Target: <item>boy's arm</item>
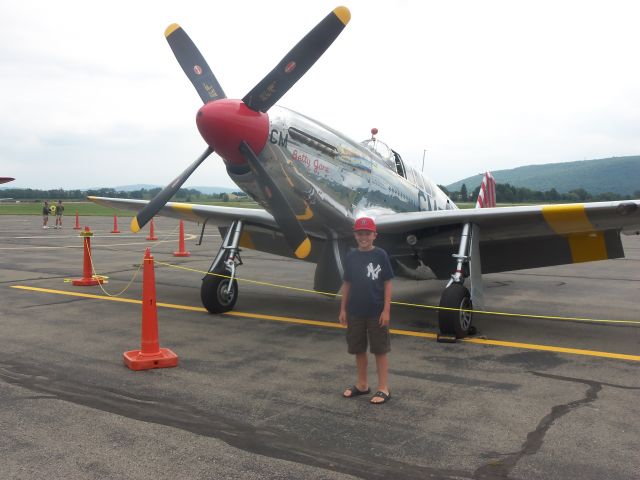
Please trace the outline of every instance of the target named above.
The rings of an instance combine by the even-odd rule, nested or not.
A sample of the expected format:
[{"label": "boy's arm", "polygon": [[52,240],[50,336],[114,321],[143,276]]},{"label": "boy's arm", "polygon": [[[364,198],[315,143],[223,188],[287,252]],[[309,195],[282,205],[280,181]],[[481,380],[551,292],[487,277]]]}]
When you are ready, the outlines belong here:
[{"label": "boy's arm", "polygon": [[382,312],[380,316],[379,323],[380,326],[388,326],[390,322],[390,311],[391,299],[392,293],[391,280],[384,281],[384,304]]},{"label": "boy's arm", "polygon": [[341,325],[346,326],[347,324],[347,317],[346,308],[350,291],[350,283],[344,280],[342,288],[342,295],[340,309],[339,317],[339,321]]}]

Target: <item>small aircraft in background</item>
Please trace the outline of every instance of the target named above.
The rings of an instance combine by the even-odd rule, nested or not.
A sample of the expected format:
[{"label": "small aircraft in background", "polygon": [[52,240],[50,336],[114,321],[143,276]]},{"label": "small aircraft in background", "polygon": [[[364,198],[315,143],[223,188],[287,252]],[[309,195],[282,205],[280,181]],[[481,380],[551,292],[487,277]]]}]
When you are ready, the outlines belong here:
[{"label": "small aircraft in background", "polygon": [[[333,43],[351,18],[346,7],[337,7],[316,26],[241,100],[229,99],[198,49],[181,27],[174,23],[165,30],[166,40],[204,104],[197,112],[196,124],[207,145],[204,152],[151,201],[88,197],[96,203],[139,211],[131,226],[137,232],[156,214],[196,221],[218,225],[224,240],[208,271],[229,276],[206,275],[202,281],[201,300],[211,314],[233,310],[239,293],[235,275],[241,263],[240,248],[254,249],[316,263],[314,289],[335,294],[341,286],[344,254],[354,245],[352,232],[355,219],[361,216],[375,217],[379,234],[376,244],[388,251],[398,275],[409,275],[421,266],[428,266],[438,278],[450,280],[440,300],[439,329],[445,334],[463,337],[473,331],[471,308],[482,308],[482,273],[488,273],[624,257],[620,233],[640,233],[640,200],[575,204],[495,208],[495,181],[486,174],[477,205],[484,208],[460,209],[430,180],[404,162],[399,153],[377,139],[375,128],[370,138],[360,143],[306,116],[275,105]],[[215,150],[222,157],[230,178],[263,208],[259,210],[168,202],[197,167]],[[463,283],[470,277],[471,292]]]},{"label": "small aircraft in background", "polygon": [[[0,184],[2,184],[10,182],[14,180],[15,180],[15,178],[9,177],[0,177]],[[0,198],[0,202],[12,200],[12,198]]]}]

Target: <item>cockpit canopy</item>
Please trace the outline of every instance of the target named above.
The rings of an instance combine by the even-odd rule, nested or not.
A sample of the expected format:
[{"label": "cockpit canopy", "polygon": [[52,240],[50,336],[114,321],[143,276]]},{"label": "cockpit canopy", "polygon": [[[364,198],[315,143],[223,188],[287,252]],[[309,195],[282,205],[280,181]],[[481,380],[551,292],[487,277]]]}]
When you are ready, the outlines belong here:
[{"label": "cockpit canopy", "polygon": [[374,153],[380,158],[380,164],[406,178],[406,173],[403,162],[399,154],[386,145],[385,143],[375,138],[371,138],[361,142],[361,144]]}]

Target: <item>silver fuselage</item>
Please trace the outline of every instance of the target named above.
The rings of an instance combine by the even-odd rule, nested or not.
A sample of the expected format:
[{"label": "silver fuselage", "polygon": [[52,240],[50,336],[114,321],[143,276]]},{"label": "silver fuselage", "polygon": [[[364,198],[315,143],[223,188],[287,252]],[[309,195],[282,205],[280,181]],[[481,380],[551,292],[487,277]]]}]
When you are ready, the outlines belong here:
[{"label": "silver fuselage", "polygon": [[[305,230],[312,236],[323,238],[329,235],[350,236],[354,219],[362,215],[377,217],[400,212],[453,209],[457,208],[438,186],[403,162],[399,156],[380,141],[372,140],[359,143],[320,123],[305,116],[283,107],[274,106],[269,112],[269,135],[266,145],[259,153],[260,160],[285,195]],[[269,211],[269,207],[253,173],[236,174],[228,172],[238,186]]]}]

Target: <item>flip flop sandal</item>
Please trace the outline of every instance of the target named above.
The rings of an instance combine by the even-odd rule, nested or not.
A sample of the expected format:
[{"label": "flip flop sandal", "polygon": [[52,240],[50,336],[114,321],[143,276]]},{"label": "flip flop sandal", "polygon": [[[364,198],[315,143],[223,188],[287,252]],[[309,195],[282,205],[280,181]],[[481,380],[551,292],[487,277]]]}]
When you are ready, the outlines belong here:
[{"label": "flip flop sandal", "polygon": [[355,384],[348,389],[351,393],[350,395],[343,395],[344,398],[352,398],[357,396],[369,394],[371,392],[370,388],[364,391],[359,390],[356,386]]},{"label": "flip flop sandal", "polygon": [[[387,402],[391,399],[391,394],[386,394],[385,392],[381,391],[377,391],[373,396],[370,403],[371,403],[375,405],[383,404]],[[374,402],[373,399],[377,397],[381,398],[384,400],[378,402]]]}]

